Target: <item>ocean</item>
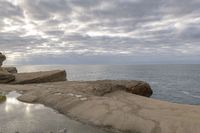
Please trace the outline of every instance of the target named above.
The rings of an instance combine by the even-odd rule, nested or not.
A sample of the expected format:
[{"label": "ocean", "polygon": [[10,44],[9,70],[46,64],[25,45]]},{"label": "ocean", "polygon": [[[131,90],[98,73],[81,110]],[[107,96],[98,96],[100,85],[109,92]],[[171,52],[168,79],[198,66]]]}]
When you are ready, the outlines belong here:
[{"label": "ocean", "polygon": [[200,105],[200,65],[186,64],[188,65],[37,65],[17,66],[19,72],[28,72],[48,70],[61,69],[65,69],[67,72],[67,79],[71,81],[80,80],[84,81],[85,80],[101,80],[105,79],[120,80],[142,80],[147,82],[152,86],[153,92],[152,98],[158,99],[171,102],[189,104]]}]

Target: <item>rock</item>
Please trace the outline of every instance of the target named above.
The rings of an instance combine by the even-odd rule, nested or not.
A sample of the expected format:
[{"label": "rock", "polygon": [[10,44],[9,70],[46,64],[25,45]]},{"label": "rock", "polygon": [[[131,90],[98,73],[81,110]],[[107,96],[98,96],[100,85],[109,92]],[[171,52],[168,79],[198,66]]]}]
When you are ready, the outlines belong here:
[{"label": "rock", "polygon": [[15,76],[10,73],[6,70],[5,70],[1,67],[3,63],[3,61],[7,60],[6,59],[6,56],[1,53],[0,54],[0,83],[8,83],[14,80],[15,80]]},{"label": "rock", "polygon": [[126,87],[123,85],[118,85],[110,83],[98,83],[93,86],[93,90],[92,90],[94,94],[94,95],[99,96],[104,96],[106,94],[111,93],[118,90],[126,90]]},{"label": "rock", "polygon": [[153,93],[153,92],[149,84],[145,82],[141,81],[139,82],[137,82],[139,83],[135,85],[131,85],[131,84],[127,86],[126,90],[127,92],[131,92],[131,93],[143,96],[150,97]]},{"label": "rock", "polygon": [[93,90],[92,90],[94,94],[98,96],[102,96],[109,93],[120,90],[124,90],[130,93],[143,96],[150,97],[153,93],[153,92],[149,84],[143,81],[129,80],[100,80],[102,81],[97,81],[94,85]]},{"label": "rock", "polygon": [[7,72],[3,71],[0,70],[0,83],[8,83],[15,80],[15,76],[14,75]]},{"label": "rock", "polygon": [[14,74],[12,73],[17,73],[17,68],[15,67],[1,67],[8,72]]},{"label": "rock", "polygon": [[[31,84],[25,85],[0,85],[0,90],[23,90],[25,94],[26,98],[24,97],[22,101],[32,101],[43,104],[46,106],[53,108],[71,118],[76,120],[80,120],[81,122],[106,129],[109,132],[116,132],[120,131],[123,133],[200,133],[200,105],[187,105],[172,103],[144,97],[136,95],[129,93],[121,88],[115,88],[115,86],[125,86],[125,90],[128,87],[132,89],[145,86],[145,82],[138,81],[69,81],[66,82],[59,82],[40,84],[36,85]],[[80,99],[73,96],[69,96],[69,93],[78,94],[88,98],[88,100],[82,101]],[[102,89],[105,93],[100,93],[100,97],[93,93],[93,88],[95,88],[101,92],[101,86],[102,86],[106,87]],[[30,100],[29,96],[32,95],[35,97]],[[111,89],[106,90],[111,84]],[[57,94],[63,94],[61,95],[54,95]],[[30,95],[26,95],[28,93]]]},{"label": "rock", "polygon": [[43,71],[39,72],[23,73],[18,73],[14,74],[16,78],[15,81],[12,82],[12,84],[25,84],[38,83],[53,82],[62,81],[66,81],[66,74],[65,70],[55,70],[53,71]]},{"label": "rock", "polygon": [[67,129],[65,128],[61,130],[57,133],[67,133]]},{"label": "rock", "polygon": [[0,52],[0,68],[2,65],[4,60],[5,61],[6,60],[6,56],[4,55]]},{"label": "rock", "polygon": [[34,95],[36,94],[30,92],[28,93],[27,93],[16,98],[18,99],[18,100],[29,103],[33,103],[36,102],[37,98],[38,97]]}]

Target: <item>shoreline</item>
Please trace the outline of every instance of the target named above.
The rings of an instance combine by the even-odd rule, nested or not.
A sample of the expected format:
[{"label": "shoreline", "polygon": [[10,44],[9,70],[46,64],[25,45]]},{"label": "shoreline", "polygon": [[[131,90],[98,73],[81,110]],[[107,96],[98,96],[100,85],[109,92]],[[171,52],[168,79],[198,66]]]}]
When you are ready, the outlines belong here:
[{"label": "shoreline", "polygon": [[[171,132],[184,133],[192,132],[195,133],[200,131],[200,115],[200,106],[174,103],[148,98],[129,93],[119,89],[98,96],[91,91],[93,86],[97,86],[103,88],[102,86],[99,86],[99,82],[104,85],[106,81],[65,81],[63,82],[42,83],[38,84],[16,85],[10,85],[0,84],[0,91],[15,91],[23,93],[18,99],[23,102],[36,103],[40,103],[46,106],[54,109],[70,118],[74,119],[87,124],[105,129],[111,132],[136,133],[167,133]],[[120,81],[115,81],[116,83]]]}]

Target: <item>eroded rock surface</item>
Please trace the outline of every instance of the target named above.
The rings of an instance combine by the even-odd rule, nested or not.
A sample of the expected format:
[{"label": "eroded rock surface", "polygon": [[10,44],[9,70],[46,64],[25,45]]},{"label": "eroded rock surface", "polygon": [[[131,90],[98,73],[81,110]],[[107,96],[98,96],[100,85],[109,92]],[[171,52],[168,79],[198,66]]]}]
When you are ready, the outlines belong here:
[{"label": "eroded rock surface", "polygon": [[[110,81],[94,81],[82,82],[74,81],[60,82],[40,84],[24,85],[0,85],[0,91],[9,91],[16,90],[25,94],[18,98],[19,99],[25,102],[30,102],[41,103],[45,105],[53,108],[66,115],[70,117],[88,124],[95,125],[100,127],[105,128],[110,131],[115,132],[120,131],[124,133],[200,133],[200,106],[178,104],[161,101],[136,95],[126,92],[127,87],[135,85],[136,81]],[[133,90],[135,89],[131,87]],[[108,90],[105,88],[109,88]]]},{"label": "eroded rock surface", "polygon": [[0,52],[0,68],[3,64],[4,63],[2,62],[6,60],[6,56],[4,55]]},{"label": "eroded rock surface", "polygon": [[11,82],[15,80],[15,76],[14,75],[9,73],[5,71],[0,71],[0,83],[7,83]]},{"label": "eroded rock surface", "polygon": [[16,67],[2,67],[3,61],[5,61],[7,57],[0,52],[0,83],[4,83],[21,84],[27,84],[38,83],[53,82],[62,81],[66,81],[66,74],[65,70],[58,70],[37,72],[23,73],[17,73],[17,71]]},{"label": "eroded rock surface", "polygon": [[1,53],[0,54],[0,83],[8,83],[14,80],[15,80],[15,76],[10,73],[6,70],[2,68],[3,61],[7,60],[6,59],[6,56]]},{"label": "eroded rock surface", "polygon": [[17,73],[18,72],[16,67],[2,67],[2,69],[12,74]]},{"label": "eroded rock surface", "polygon": [[54,70],[52,71],[45,71],[39,72],[23,73],[18,73],[14,74],[16,78],[15,81],[12,82],[12,84],[25,84],[38,83],[53,82],[62,81],[66,81],[66,74],[65,70]]}]

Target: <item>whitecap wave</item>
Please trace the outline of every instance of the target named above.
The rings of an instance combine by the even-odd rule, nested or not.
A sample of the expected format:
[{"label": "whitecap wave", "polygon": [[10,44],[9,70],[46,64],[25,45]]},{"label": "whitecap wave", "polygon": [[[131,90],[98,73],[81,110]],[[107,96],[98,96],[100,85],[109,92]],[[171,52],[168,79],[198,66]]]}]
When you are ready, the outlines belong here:
[{"label": "whitecap wave", "polygon": [[194,95],[189,92],[185,91],[182,91],[182,93],[183,93],[190,96],[194,98],[199,98],[200,100],[200,96],[198,95]]}]

